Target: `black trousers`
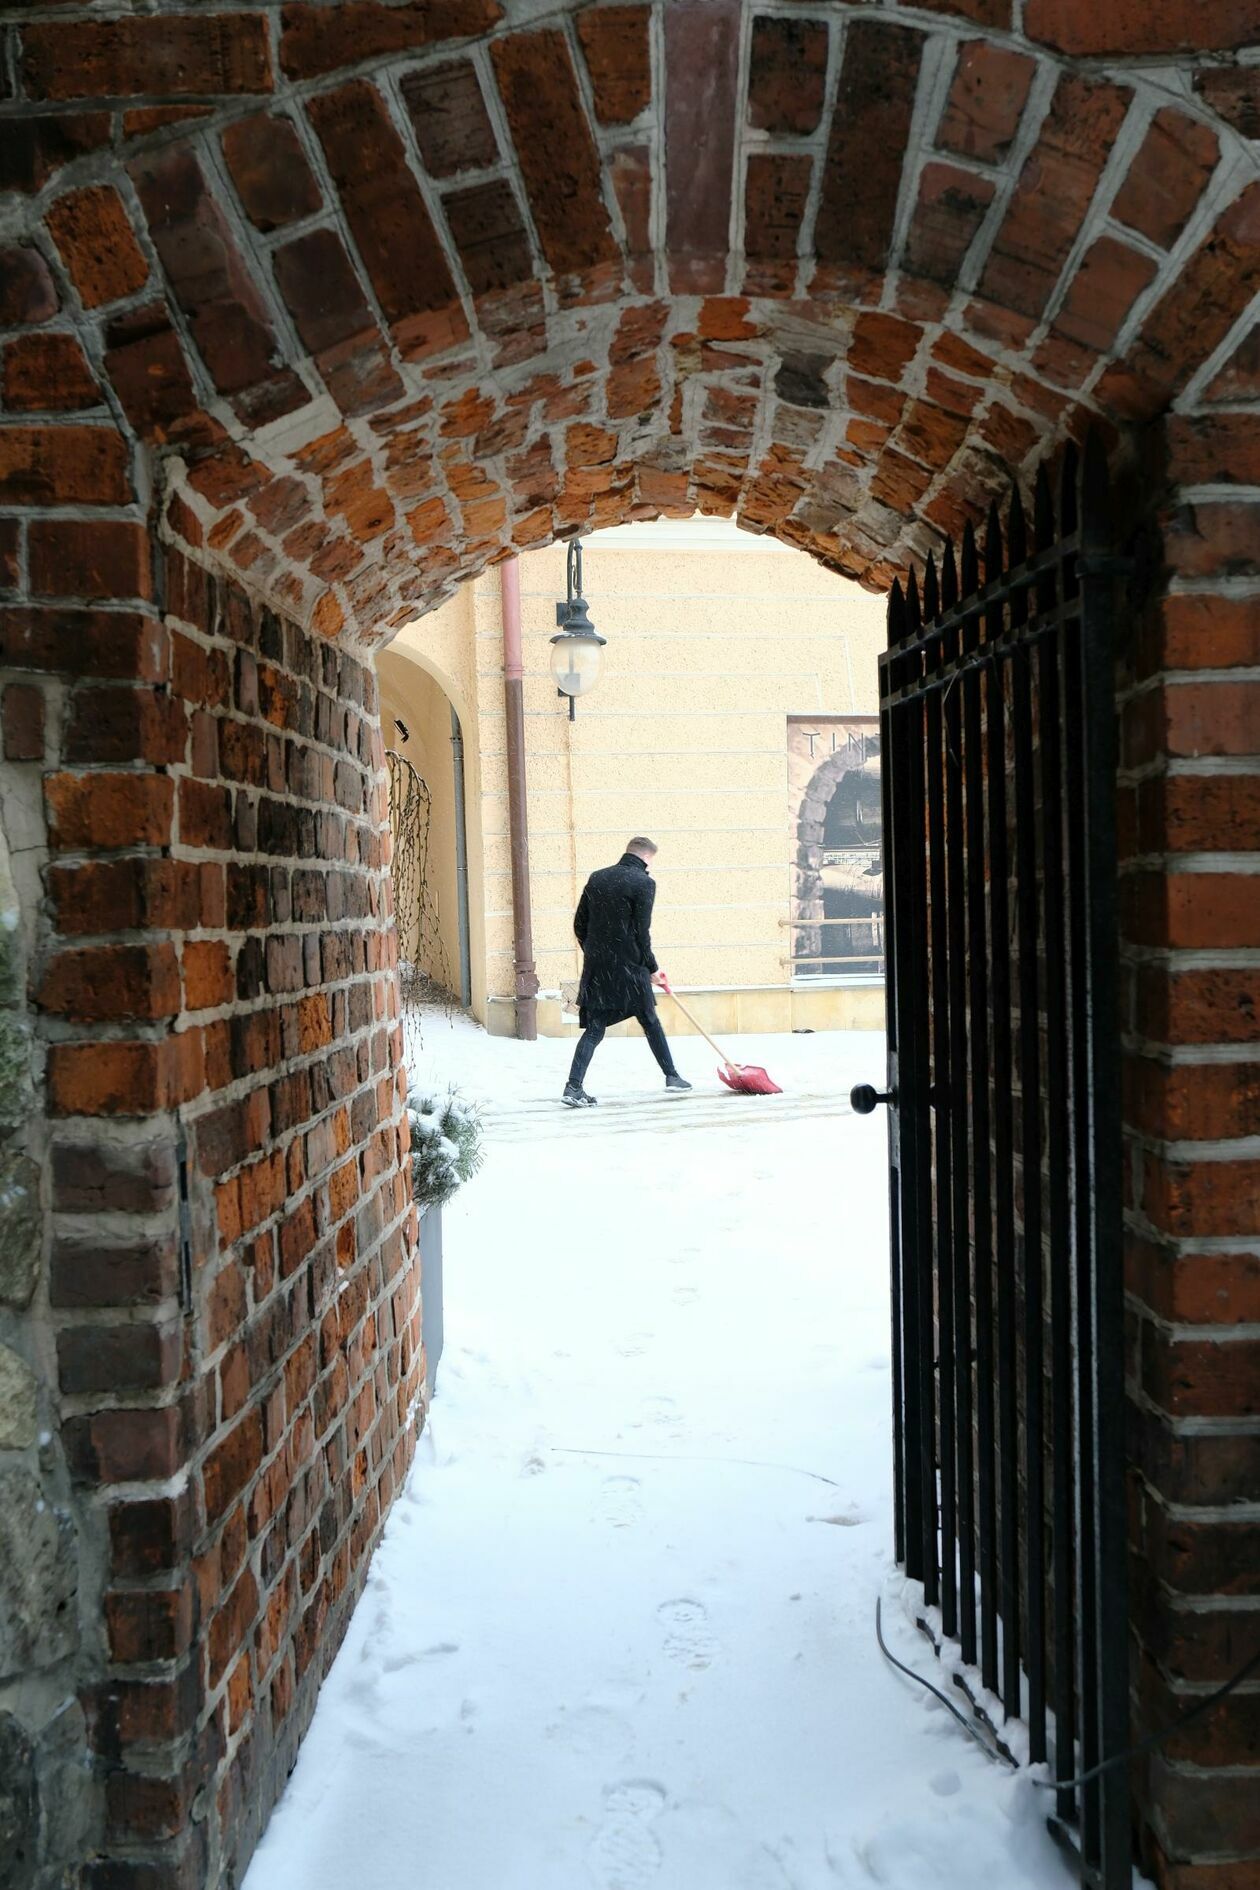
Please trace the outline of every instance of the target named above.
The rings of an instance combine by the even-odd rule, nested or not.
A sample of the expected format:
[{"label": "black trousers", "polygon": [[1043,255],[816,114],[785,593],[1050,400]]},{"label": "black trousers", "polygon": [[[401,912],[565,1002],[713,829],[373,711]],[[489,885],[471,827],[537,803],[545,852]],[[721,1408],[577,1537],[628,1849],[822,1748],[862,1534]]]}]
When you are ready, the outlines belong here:
[{"label": "black trousers", "polygon": [[[643,1009],[634,1015],[642,1029],[654,1056],[663,1073],[668,1077],[676,1072],[668,1041],[654,1004],[649,1000]],[[581,1087],[596,1049],[603,1040],[608,1027],[604,1022],[592,1021],[586,1027],[576,1047],[569,1077],[569,1084]]]}]

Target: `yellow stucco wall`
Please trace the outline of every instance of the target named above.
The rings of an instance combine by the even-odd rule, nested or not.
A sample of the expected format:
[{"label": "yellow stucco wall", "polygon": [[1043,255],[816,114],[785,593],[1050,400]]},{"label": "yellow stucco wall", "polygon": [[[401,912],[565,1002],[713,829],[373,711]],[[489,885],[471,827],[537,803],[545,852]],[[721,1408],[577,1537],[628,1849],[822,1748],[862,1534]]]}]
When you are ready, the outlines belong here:
[{"label": "yellow stucco wall", "polygon": [[[585,589],[593,621],[608,641],[600,680],[570,723],[549,671],[556,601],[565,594],[565,546],[559,543],[520,561],[534,951],[544,994],[577,974],[571,916],[586,875],[617,857],[631,833],[644,831],[658,842],[655,948],[675,983],[704,995],[697,1006],[711,1027],[786,1029],[800,1023],[881,1022],[879,992],[789,994],[790,835],[787,786],[787,718],[792,714],[874,712],[877,704],[876,656],[884,641],[883,601],[825,572],[803,556],[714,520],[622,528],[585,539]],[[474,1010],[503,1026],[513,981],[499,574],[492,570],[442,609],[404,628],[380,661],[386,715],[433,716],[421,665],[458,698],[468,750],[469,828],[481,842],[471,902],[485,929],[474,941]],[[540,1028],[561,1028],[559,1006],[542,1003]]]}]

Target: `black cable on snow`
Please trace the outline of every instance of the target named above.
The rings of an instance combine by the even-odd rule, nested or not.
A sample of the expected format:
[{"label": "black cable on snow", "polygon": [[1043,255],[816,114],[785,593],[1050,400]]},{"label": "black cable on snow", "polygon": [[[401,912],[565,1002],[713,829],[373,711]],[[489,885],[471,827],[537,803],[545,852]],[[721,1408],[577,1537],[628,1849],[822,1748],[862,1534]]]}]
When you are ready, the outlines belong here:
[{"label": "black cable on snow", "polygon": [[[1161,1745],[1230,1695],[1260,1667],[1260,1648],[1223,1684],[1188,1708],[1165,1727],[1124,1748],[1080,1774],[1067,1779],[1030,1779],[1036,1788],[1058,1792],[1075,1791],[1107,1772]],[[986,1740],[941,1689],[896,1658],[889,1649],[882,1634],[881,1599],[876,1597],[876,1636],[881,1652],[893,1667],[923,1687],[941,1702],[989,1757],[1001,1759],[1015,1770],[1023,1769],[1011,1756]]]}]

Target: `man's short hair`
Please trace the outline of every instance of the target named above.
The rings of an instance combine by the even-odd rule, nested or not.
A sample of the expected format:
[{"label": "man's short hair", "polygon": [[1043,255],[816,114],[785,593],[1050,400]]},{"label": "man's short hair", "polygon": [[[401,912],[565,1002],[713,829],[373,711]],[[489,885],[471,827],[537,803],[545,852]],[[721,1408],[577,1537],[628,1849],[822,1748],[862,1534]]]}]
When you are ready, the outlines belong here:
[{"label": "man's short hair", "polygon": [[627,844],[626,851],[632,853],[640,855],[655,855],[658,850],[655,842],[642,835],[632,837]]}]

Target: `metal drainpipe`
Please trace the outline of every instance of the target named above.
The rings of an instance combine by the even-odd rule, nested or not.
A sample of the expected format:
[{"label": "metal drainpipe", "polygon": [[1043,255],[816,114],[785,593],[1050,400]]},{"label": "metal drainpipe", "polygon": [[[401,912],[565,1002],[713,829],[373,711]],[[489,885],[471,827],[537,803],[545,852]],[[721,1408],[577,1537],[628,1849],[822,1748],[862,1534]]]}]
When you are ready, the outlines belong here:
[{"label": "metal drainpipe", "polygon": [[464,758],[462,729],[457,711],[452,704],[450,712],[454,783],[458,942],[460,965],[460,1002],[463,1009],[471,1007],[471,959]]},{"label": "metal drainpipe", "polygon": [[519,560],[511,557],[500,565],[502,613],[510,842],[513,910],[516,1038],[533,1042],[537,1036],[537,994],[539,986],[533,952],[528,843]]}]

